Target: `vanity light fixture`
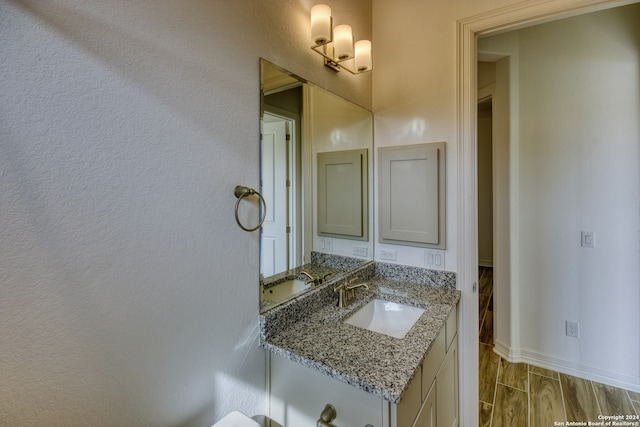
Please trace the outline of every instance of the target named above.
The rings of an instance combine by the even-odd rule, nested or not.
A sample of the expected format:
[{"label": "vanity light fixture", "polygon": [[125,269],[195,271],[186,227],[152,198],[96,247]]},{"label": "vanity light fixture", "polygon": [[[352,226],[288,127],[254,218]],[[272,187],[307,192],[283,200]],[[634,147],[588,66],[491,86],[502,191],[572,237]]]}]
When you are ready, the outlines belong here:
[{"label": "vanity light fixture", "polygon": [[344,69],[353,74],[360,74],[372,70],[372,49],[370,40],[361,40],[354,43],[354,39],[351,26],[345,24],[334,27],[330,7],[324,4],[317,4],[311,8],[311,33],[312,49],[324,57],[324,65],[337,72]]}]

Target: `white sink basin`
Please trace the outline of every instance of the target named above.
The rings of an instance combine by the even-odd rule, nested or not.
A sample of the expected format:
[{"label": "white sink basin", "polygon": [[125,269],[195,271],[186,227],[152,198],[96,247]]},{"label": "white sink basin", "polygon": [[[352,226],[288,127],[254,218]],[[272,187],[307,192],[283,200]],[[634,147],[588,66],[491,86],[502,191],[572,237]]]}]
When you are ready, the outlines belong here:
[{"label": "white sink basin", "polygon": [[343,321],[355,326],[397,338],[403,338],[424,312],[424,309],[379,299],[374,299],[359,309],[352,315]]},{"label": "white sink basin", "polygon": [[286,281],[264,289],[261,295],[261,299],[270,301],[275,304],[282,302],[295,296],[310,288],[311,285],[302,280],[295,279],[291,279]]}]

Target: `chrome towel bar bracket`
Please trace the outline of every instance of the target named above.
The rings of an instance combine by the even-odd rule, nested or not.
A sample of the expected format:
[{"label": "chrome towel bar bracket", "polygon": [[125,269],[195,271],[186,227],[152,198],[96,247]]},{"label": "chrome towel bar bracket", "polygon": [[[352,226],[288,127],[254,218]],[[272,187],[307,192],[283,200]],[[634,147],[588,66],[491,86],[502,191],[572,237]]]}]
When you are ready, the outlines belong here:
[{"label": "chrome towel bar bracket", "polygon": [[[252,188],[244,186],[237,185],[234,190],[234,194],[237,199],[235,206],[235,219],[239,227],[248,232],[254,231],[261,227],[266,217],[266,209],[267,211],[266,203],[263,197],[259,192]],[[240,221],[238,215],[238,210],[240,202],[245,198],[252,195],[256,195],[259,199],[261,205],[261,209],[262,213],[258,223],[254,228],[245,227]]]}]

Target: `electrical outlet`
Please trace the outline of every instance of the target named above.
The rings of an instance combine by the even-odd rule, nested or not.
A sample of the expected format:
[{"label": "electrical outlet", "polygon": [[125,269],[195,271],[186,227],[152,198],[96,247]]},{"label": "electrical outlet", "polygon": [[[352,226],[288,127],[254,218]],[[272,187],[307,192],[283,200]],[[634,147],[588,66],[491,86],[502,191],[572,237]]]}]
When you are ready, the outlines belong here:
[{"label": "electrical outlet", "polygon": [[566,323],[566,335],[570,337],[579,338],[580,333],[579,328],[579,323],[574,321],[571,321],[567,320]]},{"label": "electrical outlet", "polygon": [[395,250],[389,250],[381,249],[380,252],[380,256],[382,260],[389,260],[393,261],[397,260],[397,251]]},{"label": "electrical outlet", "polygon": [[355,256],[366,257],[368,253],[368,249],[367,247],[363,247],[355,246],[357,247],[353,247],[353,255]]}]

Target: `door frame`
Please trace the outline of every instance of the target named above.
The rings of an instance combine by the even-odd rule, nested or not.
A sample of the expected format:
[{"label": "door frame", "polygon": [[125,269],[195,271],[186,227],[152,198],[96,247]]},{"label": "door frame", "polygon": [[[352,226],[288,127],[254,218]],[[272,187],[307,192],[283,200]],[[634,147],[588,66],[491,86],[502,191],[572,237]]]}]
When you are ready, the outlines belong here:
[{"label": "door frame", "polygon": [[457,21],[457,102],[457,151],[458,210],[457,223],[458,271],[457,275],[458,289],[462,292],[460,316],[460,395],[460,426],[479,426],[478,400],[478,338],[477,321],[478,317],[477,268],[477,151],[476,129],[477,117],[477,37],[516,29],[591,12],[623,6],[639,2],[627,0],[556,0],[537,3],[519,3]]}]

